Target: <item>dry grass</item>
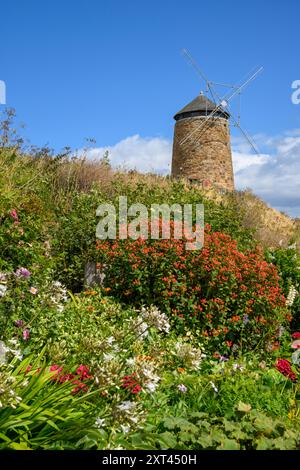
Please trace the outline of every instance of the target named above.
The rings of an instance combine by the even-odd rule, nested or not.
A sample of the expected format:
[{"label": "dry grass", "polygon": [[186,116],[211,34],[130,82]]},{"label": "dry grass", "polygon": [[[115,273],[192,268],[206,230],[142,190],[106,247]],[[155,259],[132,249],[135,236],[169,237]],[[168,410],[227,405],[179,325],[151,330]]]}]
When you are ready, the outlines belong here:
[{"label": "dry grass", "polygon": [[241,211],[243,224],[246,228],[254,229],[256,238],[263,246],[271,248],[286,247],[293,241],[297,241],[299,238],[296,222],[287,215],[270,207],[263,201],[249,190],[243,191],[235,192],[233,197]]}]

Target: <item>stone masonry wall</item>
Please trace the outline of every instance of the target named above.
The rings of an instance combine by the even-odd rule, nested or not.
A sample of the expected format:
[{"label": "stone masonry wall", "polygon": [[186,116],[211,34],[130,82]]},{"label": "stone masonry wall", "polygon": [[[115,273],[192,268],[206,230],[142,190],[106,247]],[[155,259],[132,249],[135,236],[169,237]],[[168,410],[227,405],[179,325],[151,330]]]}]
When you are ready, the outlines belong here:
[{"label": "stone masonry wall", "polygon": [[[234,184],[229,126],[227,120],[222,118],[213,118],[193,117],[177,121],[175,125],[173,146],[172,169],[172,177],[184,177],[192,181],[197,181],[204,186],[214,186],[221,189],[234,190]],[[188,135],[190,137],[183,143]]]}]

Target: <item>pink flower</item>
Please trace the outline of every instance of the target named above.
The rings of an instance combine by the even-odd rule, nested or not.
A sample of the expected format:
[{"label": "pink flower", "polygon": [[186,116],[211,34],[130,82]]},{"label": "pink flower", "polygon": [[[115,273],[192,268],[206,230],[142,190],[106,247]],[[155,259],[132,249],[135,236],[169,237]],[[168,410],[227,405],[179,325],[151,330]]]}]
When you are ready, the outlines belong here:
[{"label": "pink flower", "polygon": [[22,335],[24,340],[27,341],[30,337],[30,333],[29,329],[26,328],[25,331],[24,329]]},{"label": "pink flower", "polygon": [[294,341],[293,342],[291,345],[291,346],[293,349],[297,349],[300,348],[300,339],[298,339]]},{"label": "pink flower", "polygon": [[12,217],[15,222],[19,222],[17,211],[14,209],[13,208],[10,212],[10,216]]},{"label": "pink flower", "polygon": [[36,295],[38,291],[38,289],[34,287],[31,287],[30,289],[30,293],[33,293],[31,294]]},{"label": "pink flower", "polygon": [[22,267],[18,269],[15,273],[16,277],[22,277],[27,278],[31,276],[31,272],[27,269]]}]

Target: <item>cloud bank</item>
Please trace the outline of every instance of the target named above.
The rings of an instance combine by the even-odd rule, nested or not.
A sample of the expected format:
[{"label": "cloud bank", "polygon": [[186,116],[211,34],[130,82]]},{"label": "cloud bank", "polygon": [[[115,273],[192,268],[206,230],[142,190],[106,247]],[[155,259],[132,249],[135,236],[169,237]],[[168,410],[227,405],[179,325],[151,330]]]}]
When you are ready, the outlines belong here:
[{"label": "cloud bank", "polygon": [[[278,209],[286,212],[292,216],[300,216],[300,129],[295,129],[276,136],[258,135],[254,137],[261,152],[260,156],[252,153],[251,149],[242,139],[232,138],[233,161],[236,189],[250,188],[266,202]],[[113,167],[122,167],[128,169],[135,169],[142,172],[153,172],[161,174],[168,174],[171,168],[172,142],[166,138],[156,137],[142,137],[137,134],[124,139],[112,146],[92,148],[87,151],[87,157],[93,159],[101,158],[107,150]]]}]

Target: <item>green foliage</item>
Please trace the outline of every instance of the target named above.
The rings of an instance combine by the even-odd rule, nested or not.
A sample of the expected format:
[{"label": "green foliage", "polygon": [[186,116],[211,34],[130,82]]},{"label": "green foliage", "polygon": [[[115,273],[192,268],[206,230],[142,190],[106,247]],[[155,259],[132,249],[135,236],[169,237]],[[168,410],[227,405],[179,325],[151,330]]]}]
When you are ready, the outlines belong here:
[{"label": "green foliage", "polygon": [[[5,382],[2,377],[2,388],[0,394],[0,401],[3,401],[5,386],[9,390],[9,395],[15,397],[15,403],[3,403],[0,412],[0,449],[28,450],[41,449],[53,449],[74,448],[81,439],[85,437],[86,433],[93,428],[95,411],[92,403],[82,401],[81,396],[70,393],[75,386],[69,383],[58,385],[51,380],[52,374],[48,372],[41,353],[38,357],[29,356],[18,364],[16,358],[10,363],[0,365],[0,373],[5,373],[9,379]],[[30,371],[26,373],[28,366]]]},{"label": "green foliage", "polygon": [[300,255],[296,250],[294,245],[287,249],[278,249],[267,253],[267,257],[274,263],[278,270],[280,277],[282,287],[287,298],[289,294],[292,296],[289,307],[290,307],[292,315],[292,322],[291,326],[293,330],[300,330],[300,298],[299,294],[300,290]]},{"label": "green foliage", "polygon": [[196,450],[294,450],[300,447],[299,427],[295,429],[288,420],[279,418],[275,419],[261,412],[254,410],[248,405],[240,402],[231,418],[213,416],[205,412],[191,412],[183,418],[170,416],[163,418],[155,429],[150,425],[140,432],[133,435],[128,442],[128,448],[139,449],[150,449],[157,450],[161,449]]}]

